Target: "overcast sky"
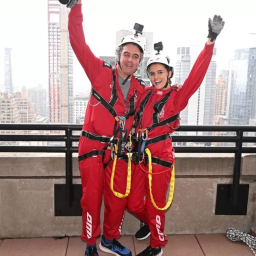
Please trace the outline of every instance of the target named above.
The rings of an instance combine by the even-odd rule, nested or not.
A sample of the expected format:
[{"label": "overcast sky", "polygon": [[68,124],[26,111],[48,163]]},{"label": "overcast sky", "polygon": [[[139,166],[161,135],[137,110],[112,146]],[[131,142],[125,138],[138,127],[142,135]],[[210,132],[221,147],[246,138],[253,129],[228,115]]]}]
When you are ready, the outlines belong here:
[{"label": "overcast sky", "polygon": [[[256,35],[249,35],[249,33],[256,33],[256,0],[236,0],[230,1],[218,0],[214,1],[204,0],[178,0],[174,1],[166,0],[131,0],[127,1],[121,0],[115,0],[109,1],[103,0],[91,1],[83,0],[84,26],[86,39],[95,55],[113,55],[115,48],[115,34],[117,30],[124,29],[132,30],[134,23],[136,22],[144,25],[144,31],[154,32],[154,42],[162,41],[166,52],[175,63],[177,46],[204,45],[208,31],[208,18],[216,14],[221,15],[226,23],[224,29],[216,41],[217,55],[217,70],[228,69],[228,64],[233,55],[234,49],[256,46]],[[1,0],[0,15],[0,85],[4,83],[3,72],[3,51],[5,46],[13,49],[13,78],[15,88],[31,87],[41,83],[45,89],[48,85],[48,56],[47,25],[47,0]],[[77,92],[90,87],[79,64],[75,60],[74,75],[74,91]]]}]

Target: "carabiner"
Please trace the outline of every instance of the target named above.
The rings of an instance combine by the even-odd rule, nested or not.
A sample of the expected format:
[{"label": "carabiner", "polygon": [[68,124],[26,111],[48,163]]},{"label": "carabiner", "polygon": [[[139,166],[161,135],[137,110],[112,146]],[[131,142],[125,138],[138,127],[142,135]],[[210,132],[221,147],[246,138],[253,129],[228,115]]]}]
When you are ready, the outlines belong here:
[{"label": "carabiner", "polygon": [[142,138],[142,140],[145,140],[143,141],[148,140],[148,131],[149,130],[145,129],[143,134],[144,134]]}]

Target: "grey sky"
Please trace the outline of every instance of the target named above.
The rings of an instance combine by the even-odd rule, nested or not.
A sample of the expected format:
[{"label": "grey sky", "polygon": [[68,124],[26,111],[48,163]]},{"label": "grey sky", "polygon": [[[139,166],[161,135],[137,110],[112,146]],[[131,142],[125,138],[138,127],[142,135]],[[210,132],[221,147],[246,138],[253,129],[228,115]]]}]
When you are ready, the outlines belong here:
[{"label": "grey sky", "polygon": [[[232,57],[234,49],[252,46],[256,46],[256,37],[248,34],[256,31],[256,0],[215,1],[201,0],[182,0],[178,1],[160,0],[156,1],[148,0],[132,0],[128,1],[120,0],[105,1],[107,0],[89,1],[83,0],[84,26],[86,39],[95,55],[113,55],[115,47],[115,31],[122,29],[132,29],[135,22],[143,24],[145,31],[152,31],[154,35],[154,42],[163,41],[166,52],[175,63],[177,46],[204,45],[208,31],[207,19],[215,14],[220,14],[226,22],[225,28],[217,40],[217,61],[218,69],[228,69],[228,62]],[[41,83],[47,89],[48,64],[47,57],[48,50],[47,37],[47,0],[27,0],[23,1],[17,0],[7,1],[1,0],[0,15],[0,84],[3,84],[3,47],[13,47],[13,61],[14,85],[17,89],[23,86],[30,87]],[[74,75],[74,88],[75,92],[90,86],[79,64],[75,60]]]}]

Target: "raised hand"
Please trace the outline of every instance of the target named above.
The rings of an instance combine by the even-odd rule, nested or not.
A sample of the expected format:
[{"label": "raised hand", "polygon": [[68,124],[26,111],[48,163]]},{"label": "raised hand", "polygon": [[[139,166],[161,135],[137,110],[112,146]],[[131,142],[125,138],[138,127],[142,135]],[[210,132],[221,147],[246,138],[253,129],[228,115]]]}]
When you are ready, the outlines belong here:
[{"label": "raised hand", "polygon": [[67,8],[71,8],[77,4],[78,0],[59,0],[60,3],[67,6]]},{"label": "raised hand", "polygon": [[210,18],[209,17],[208,25],[209,35],[208,33],[208,38],[210,38],[212,42],[215,40],[222,30],[225,24],[225,23],[221,16],[217,15],[214,15],[213,20]]}]

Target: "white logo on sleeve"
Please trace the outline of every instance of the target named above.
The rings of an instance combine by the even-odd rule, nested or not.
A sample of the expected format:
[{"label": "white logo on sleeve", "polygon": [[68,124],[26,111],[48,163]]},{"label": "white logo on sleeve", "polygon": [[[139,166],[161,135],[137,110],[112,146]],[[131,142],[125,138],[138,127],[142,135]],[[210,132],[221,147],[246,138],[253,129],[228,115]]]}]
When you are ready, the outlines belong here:
[{"label": "white logo on sleeve", "polygon": [[160,241],[164,241],[165,239],[165,235],[163,233],[163,231],[162,233],[160,229],[161,225],[161,219],[159,215],[156,215],[156,227],[158,235]]},{"label": "white logo on sleeve", "polygon": [[87,220],[86,224],[87,236],[89,240],[92,236],[92,219],[91,215],[87,212]]}]

